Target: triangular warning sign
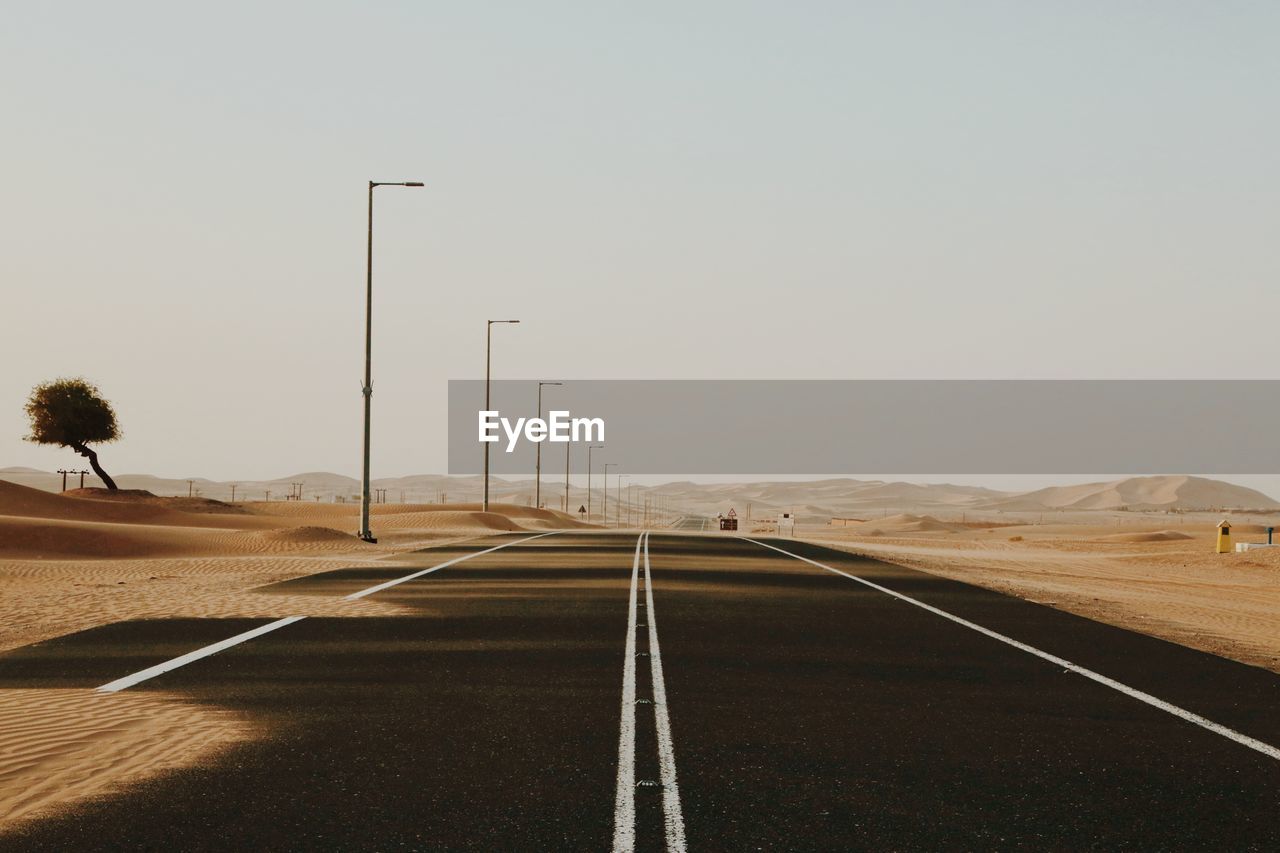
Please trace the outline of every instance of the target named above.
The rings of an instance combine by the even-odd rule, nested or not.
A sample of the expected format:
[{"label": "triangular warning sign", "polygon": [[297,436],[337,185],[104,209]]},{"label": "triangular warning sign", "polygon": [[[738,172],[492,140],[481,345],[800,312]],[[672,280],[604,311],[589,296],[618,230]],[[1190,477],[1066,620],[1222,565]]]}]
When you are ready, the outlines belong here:
[{"label": "triangular warning sign", "polygon": [[580,505],[580,507],[578,511],[581,515],[586,513],[586,509],[584,505]]}]

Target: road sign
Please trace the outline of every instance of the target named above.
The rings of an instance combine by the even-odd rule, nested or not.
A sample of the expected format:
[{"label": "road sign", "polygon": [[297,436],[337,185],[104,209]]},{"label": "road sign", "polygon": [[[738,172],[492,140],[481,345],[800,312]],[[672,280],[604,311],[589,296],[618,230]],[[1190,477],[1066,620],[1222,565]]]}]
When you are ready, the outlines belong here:
[{"label": "road sign", "polygon": [[586,511],[586,509],[584,505],[580,505],[580,507],[578,511],[579,514],[581,514],[585,515]]},{"label": "road sign", "polygon": [[736,510],[733,508],[731,508],[728,513],[727,518],[736,518],[737,516]]}]

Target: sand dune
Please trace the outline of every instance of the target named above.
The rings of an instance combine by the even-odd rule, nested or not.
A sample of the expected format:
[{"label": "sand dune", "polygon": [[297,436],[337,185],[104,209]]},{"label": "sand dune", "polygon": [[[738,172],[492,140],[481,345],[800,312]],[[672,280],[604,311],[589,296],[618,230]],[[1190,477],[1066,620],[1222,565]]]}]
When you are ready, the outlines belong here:
[{"label": "sand dune", "polygon": [[85,490],[63,494],[55,494],[0,480],[0,516],[125,524],[162,524],[197,527],[241,528],[271,526],[261,520],[236,511],[223,514],[204,512],[184,512],[163,504],[174,500],[134,495],[104,499],[95,491]]},{"label": "sand dune", "polygon": [[1118,542],[1163,542],[1189,540],[1195,538],[1184,532],[1172,530],[1162,530],[1160,531],[1136,532],[1117,533],[1099,537],[1102,540]]},{"label": "sand dune", "polygon": [[848,529],[869,535],[881,536],[908,533],[953,533],[968,529],[961,526],[945,523],[931,516],[921,516],[909,514],[898,514],[877,519],[873,519],[850,525]]},{"label": "sand dune", "polygon": [[[298,552],[369,551],[377,548],[354,539],[359,510],[357,504],[308,502],[239,503],[234,506],[199,498],[161,498],[145,493],[104,494],[98,490],[83,490],[59,495],[0,481],[0,559],[21,560],[94,558],[118,559]],[[488,533],[575,528],[588,526],[558,511],[495,502],[486,513],[476,504],[381,504],[371,507],[375,531],[385,546],[410,547],[415,540],[430,541],[445,535],[479,535]]]},{"label": "sand dune", "polygon": [[72,521],[0,516],[0,559],[27,560],[83,558],[157,557],[215,553],[220,549],[210,530],[167,526]]},{"label": "sand dune", "polygon": [[1154,476],[1062,487],[1051,487],[984,504],[983,508],[1010,511],[1035,511],[1049,509],[1099,510],[1124,508],[1138,510],[1174,508],[1184,509],[1209,509],[1227,507],[1258,509],[1280,509],[1280,503],[1253,489],[1206,478],[1183,476]]}]

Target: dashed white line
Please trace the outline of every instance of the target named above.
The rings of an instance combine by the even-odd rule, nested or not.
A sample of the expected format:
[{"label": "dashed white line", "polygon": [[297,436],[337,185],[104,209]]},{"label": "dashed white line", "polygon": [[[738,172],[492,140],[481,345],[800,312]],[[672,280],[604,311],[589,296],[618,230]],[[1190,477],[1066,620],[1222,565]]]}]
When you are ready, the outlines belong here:
[{"label": "dashed white line", "polygon": [[638,575],[643,535],[637,538],[631,578],[623,680],[616,788],[613,850],[617,853],[629,853],[635,849],[635,755],[636,646]]},{"label": "dashed white line", "polygon": [[1080,675],[1135,699],[1256,751],[1273,759],[1280,760],[1280,749],[1122,683],[1082,666],[972,622],[871,581],[766,543],[744,537],[739,538],[792,557],[827,571],[844,577],[927,611]]},{"label": "dashed white line", "polygon": [[[121,678],[96,688],[97,693],[114,693],[260,636],[303,620],[305,616],[289,616],[223,640]],[[550,531],[510,542],[455,558],[437,565],[361,591],[345,597],[345,601],[358,599],[431,573],[466,560],[512,546],[550,535],[559,531]]]},{"label": "dashed white line", "polygon": [[649,652],[654,698],[654,708],[659,754],[660,776],[663,792],[663,805],[667,850],[682,853],[686,850],[685,831],[678,787],[674,753],[656,623],[649,558],[649,533],[643,535],[647,620],[649,636]]}]

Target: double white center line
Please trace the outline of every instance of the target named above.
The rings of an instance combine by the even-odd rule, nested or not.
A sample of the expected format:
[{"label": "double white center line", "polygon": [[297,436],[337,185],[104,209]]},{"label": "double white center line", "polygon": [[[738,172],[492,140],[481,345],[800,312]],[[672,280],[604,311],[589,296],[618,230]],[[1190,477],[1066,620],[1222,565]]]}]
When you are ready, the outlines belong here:
[{"label": "double white center line", "polygon": [[[631,579],[622,692],[613,849],[616,853],[634,850],[636,841],[636,787],[637,630],[647,626],[650,669],[664,823],[667,851],[686,851],[684,824],[678,789],[674,753],[657,630],[646,531],[637,540]],[[646,620],[643,626],[638,623],[638,587],[642,554],[643,556]]]}]

